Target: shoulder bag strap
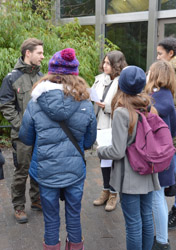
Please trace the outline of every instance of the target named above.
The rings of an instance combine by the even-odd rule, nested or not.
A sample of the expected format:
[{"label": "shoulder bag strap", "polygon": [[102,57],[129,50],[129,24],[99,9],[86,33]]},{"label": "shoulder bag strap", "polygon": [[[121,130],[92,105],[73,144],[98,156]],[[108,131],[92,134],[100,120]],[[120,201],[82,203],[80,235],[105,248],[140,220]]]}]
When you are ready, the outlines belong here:
[{"label": "shoulder bag strap", "polygon": [[[105,87],[102,99],[101,100],[102,103],[104,101],[107,94],[111,86],[113,81],[111,81],[109,85]],[[98,108],[96,118],[98,115],[101,107],[99,105]]]},{"label": "shoulder bag strap", "polygon": [[73,144],[79,152],[81,155],[84,161],[85,165],[86,165],[85,157],[75,138],[72,134],[70,130],[66,125],[64,121],[60,121],[59,124],[60,126],[68,137]]}]

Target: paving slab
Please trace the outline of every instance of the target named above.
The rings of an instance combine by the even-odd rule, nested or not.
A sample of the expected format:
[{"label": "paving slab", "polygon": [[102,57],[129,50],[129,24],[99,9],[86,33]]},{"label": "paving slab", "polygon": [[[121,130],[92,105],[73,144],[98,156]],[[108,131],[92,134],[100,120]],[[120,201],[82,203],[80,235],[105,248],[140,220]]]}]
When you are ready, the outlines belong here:
[{"label": "paving slab", "polygon": [[[99,164],[99,160],[96,156],[95,152],[91,151],[86,151],[87,167],[87,177],[85,182],[84,193],[82,204],[82,212],[81,214],[83,234],[85,239],[85,250],[126,250],[125,237],[125,228],[123,215],[121,209],[120,203],[118,203],[116,210],[107,213],[104,209],[104,206],[97,207],[93,206],[93,200],[97,198],[101,191],[102,187],[102,179]],[[29,179],[27,180],[26,195],[26,211],[28,215],[29,222],[25,224],[18,224],[14,218],[13,207],[11,201],[10,189],[12,181],[14,168],[12,158],[12,148],[3,148],[2,151],[6,161],[4,168],[5,179],[0,181],[0,250],[42,250],[42,244],[44,231],[43,212],[32,211],[30,207],[29,190]],[[61,246],[61,250],[65,250],[65,240],[66,238],[65,225],[64,202],[60,202],[61,208],[60,217],[61,215],[61,226],[60,230]],[[174,230],[169,232],[169,237],[171,244],[171,249],[176,250],[176,230]],[[167,200],[169,208],[173,205],[174,199],[169,197]]]}]

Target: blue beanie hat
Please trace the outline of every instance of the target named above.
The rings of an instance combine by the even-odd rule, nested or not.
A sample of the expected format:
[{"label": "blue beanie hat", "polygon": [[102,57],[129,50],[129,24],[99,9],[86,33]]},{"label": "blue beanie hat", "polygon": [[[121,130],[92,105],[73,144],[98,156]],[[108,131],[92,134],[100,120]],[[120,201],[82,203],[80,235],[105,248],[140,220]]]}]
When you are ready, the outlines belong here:
[{"label": "blue beanie hat", "polygon": [[126,66],[121,72],[118,83],[121,90],[123,92],[130,95],[135,95],[141,92],[144,87],[146,84],[146,76],[144,71],[140,68],[136,66]]}]

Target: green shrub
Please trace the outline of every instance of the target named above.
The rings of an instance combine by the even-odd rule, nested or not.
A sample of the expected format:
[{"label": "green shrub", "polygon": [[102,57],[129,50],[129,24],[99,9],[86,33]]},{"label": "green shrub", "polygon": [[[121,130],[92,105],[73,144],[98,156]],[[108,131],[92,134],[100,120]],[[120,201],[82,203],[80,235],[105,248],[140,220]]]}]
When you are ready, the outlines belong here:
[{"label": "green shrub", "polygon": [[[98,69],[100,56],[99,53],[100,49],[99,46],[99,42],[94,39],[95,36],[93,31],[85,29],[80,25],[77,19],[72,23],[69,23],[62,26],[54,26],[52,23],[52,19],[50,14],[51,1],[46,0],[40,1],[22,0],[15,0],[11,1],[7,1],[1,4],[0,17],[0,85],[6,74],[12,70],[20,54],[20,46],[24,40],[30,37],[35,37],[42,40],[44,43],[44,52],[45,58],[42,62],[41,70],[44,74],[47,73],[48,67],[48,62],[55,52],[68,47],[71,47],[75,49],[77,57],[80,63],[79,71],[81,76],[87,81],[90,86],[93,84],[95,75],[99,74]],[[111,50],[118,49],[118,47],[107,40],[103,51],[106,52]],[[0,117],[0,125],[8,123],[2,118],[2,114]],[[49,6],[47,10],[46,6]]]}]

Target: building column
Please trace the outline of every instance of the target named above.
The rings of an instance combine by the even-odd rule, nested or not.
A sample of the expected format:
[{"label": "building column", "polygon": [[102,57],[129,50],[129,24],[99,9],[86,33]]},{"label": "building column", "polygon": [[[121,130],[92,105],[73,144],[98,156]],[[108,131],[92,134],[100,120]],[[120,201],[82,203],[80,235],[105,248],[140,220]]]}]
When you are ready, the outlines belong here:
[{"label": "building column", "polygon": [[148,25],[148,29],[147,46],[147,70],[148,70],[150,66],[156,59],[156,53],[157,41],[157,37],[158,15],[158,8],[159,0],[149,0],[149,8]]},{"label": "building column", "polygon": [[100,50],[99,52],[100,56],[100,60],[102,60],[104,56],[103,50],[104,48],[105,29],[104,19],[105,15],[105,0],[96,0],[95,3],[95,38],[100,44]]}]

